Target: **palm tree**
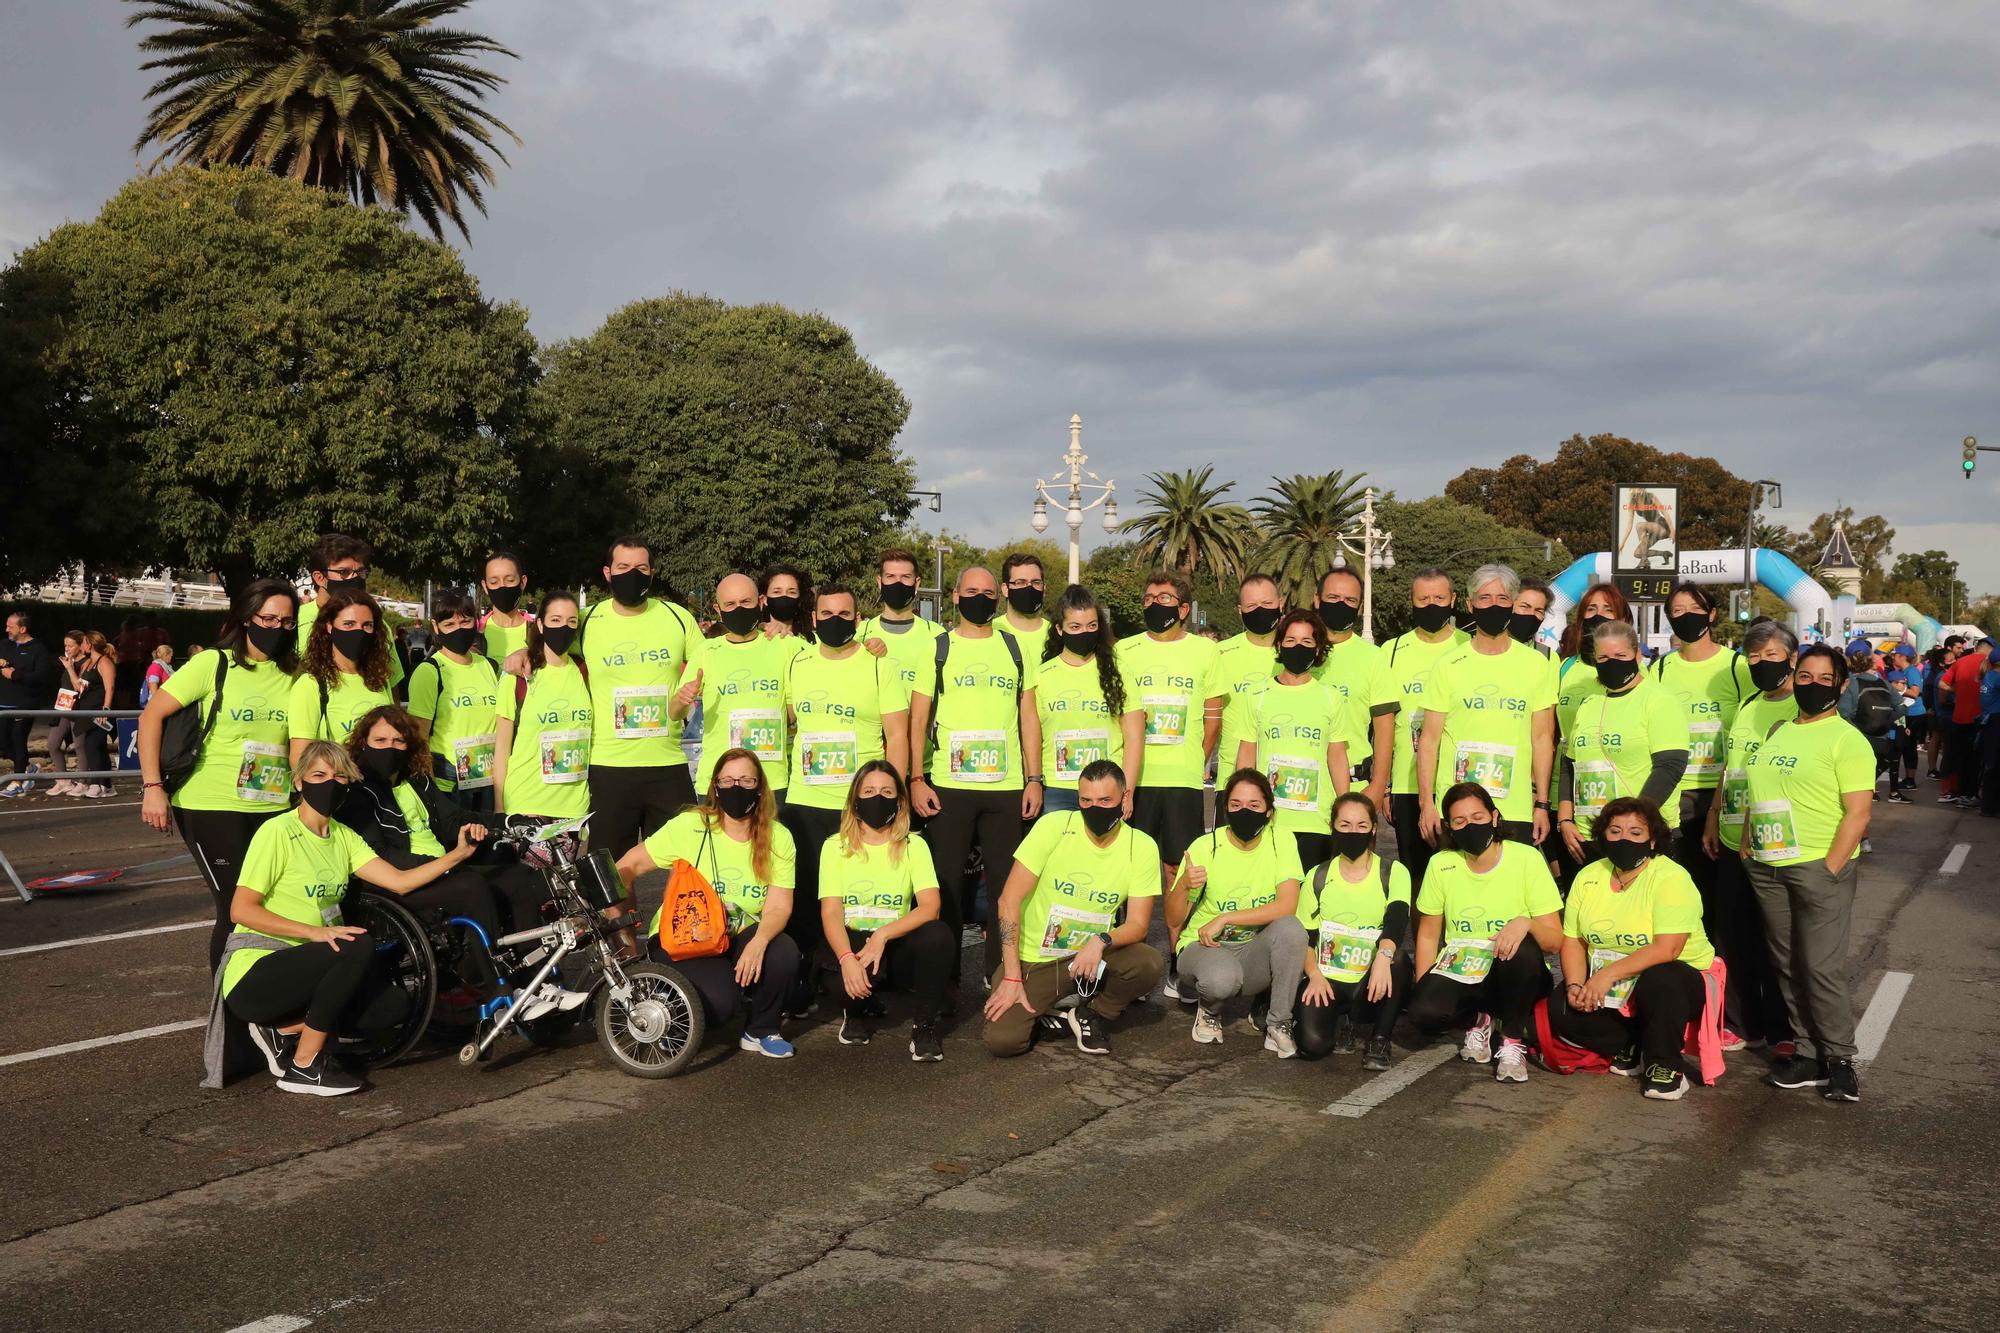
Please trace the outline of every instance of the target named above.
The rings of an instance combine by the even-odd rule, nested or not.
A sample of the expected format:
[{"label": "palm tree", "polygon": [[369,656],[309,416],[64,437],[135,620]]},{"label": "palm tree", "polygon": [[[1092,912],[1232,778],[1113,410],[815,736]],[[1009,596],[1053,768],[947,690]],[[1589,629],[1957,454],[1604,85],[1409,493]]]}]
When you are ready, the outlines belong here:
[{"label": "palm tree", "polygon": [[1340,470],[1317,476],[1301,474],[1274,480],[1275,491],[1253,502],[1265,539],[1257,555],[1258,565],[1275,576],[1288,604],[1310,606],[1318,596],[1318,582],[1346,552],[1338,535],[1352,525],[1362,510],[1365,474],[1348,477]]},{"label": "palm tree", "polygon": [[150,22],[171,25],[140,40],[141,52],[159,53],[141,68],[166,72],[147,92],[152,105],[135,152],[155,143],[162,149],[154,161],[225,163],[253,167],[421,218],[440,240],[445,217],[469,240],[461,198],[484,214],[482,186],[494,180],[486,155],[507,161],[494,144],[493,129],[519,142],[511,130],[477,103],[505,80],[473,62],[481,55],[514,56],[505,46],[476,33],[434,26],[471,0],[125,0],[138,8],[126,26]]},{"label": "palm tree", "polygon": [[1248,512],[1241,505],[1217,503],[1235,483],[1212,484],[1213,465],[1196,471],[1153,473],[1146,478],[1153,488],[1139,497],[1149,511],[1123,522],[1119,529],[1137,534],[1137,547],[1148,560],[1190,576],[1198,566],[1207,566],[1218,584],[1226,584],[1245,568],[1248,553],[1256,540],[1256,528]]}]

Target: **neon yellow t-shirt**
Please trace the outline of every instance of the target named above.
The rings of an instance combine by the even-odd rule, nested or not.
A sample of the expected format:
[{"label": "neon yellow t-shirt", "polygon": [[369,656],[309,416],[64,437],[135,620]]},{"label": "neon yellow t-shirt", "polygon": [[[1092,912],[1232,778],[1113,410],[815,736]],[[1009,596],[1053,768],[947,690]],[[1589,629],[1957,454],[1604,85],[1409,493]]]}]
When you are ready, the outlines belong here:
[{"label": "neon yellow t-shirt", "polygon": [[1563,933],[1585,944],[1593,972],[1606,963],[1649,945],[1657,935],[1686,933],[1688,937],[1677,959],[1705,972],[1714,959],[1714,950],[1703,929],[1701,895],[1686,871],[1665,854],[1655,854],[1631,885],[1621,892],[1614,889],[1613,868],[1608,859],[1599,859],[1582,868],[1573,882],[1564,912]]},{"label": "neon yellow t-shirt", "polygon": [[1477,781],[1486,788],[1505,819],[1525,825],[1530,820],[1533,803],[1532,739],[1534,715],[1555,705],[1556,663],[1527,646],[1511,640],[1503,653],[1482,654],[1470,643],[1439,658],[1425,691],[1426,709],[1445,714],[1433,798],[1441,801],[1446,790],[1457,781]]},{"label": "neon yellow t-shirt", "polygon": [[[1329,743],[1346,738],[1340,733],[1349,708],[1333,688],[1313,679],[1297,686],[1269,680],[1233,697],[1228,707],[1238,711],[1237,727],[1241,735],[1257,744],[1255,765],[1271,781],[1276,802],[1274,823],[1280,830],[1321,835],[1330,832],[1331,806],[1337,794],[1326,760]],[[1225,756],[1233,771],[1236,756]]]},{"label": "neon yellow t-shirt", "polygon": [[1416,904],[1419,914],[1443,916],[1443,941],[1455,939],[1492,940],[1515,917],[1560,914],[1563,902],[1543,856],[1535,848],[1503,840],[1500,859],[1492,869],[1482,874],[1473,870],[1462,852],[1442,849],[1430,860]]},{"label": "neon yellow t-shirt", "polygon": [[[769,874],[760,876],[756,870],[751,842],[734,840],[722,829],[719,815],[714,829],[707,829],[703,810],[688,810],[676,815],[643,842],[656,866],[669,870],[676,860],[686,860],[707,877],[724,905],[732,935],[760,922],[770,889],[788,890],[796,886],[796,846],[789,829],[775,821],[770,830]],[[647,933],[658,935],[662,906],[654,912]]]},{"label": "neon yellow t-shirt", "polygon": [[593,721],[589,762],[599,767],[647,767],[686,763],[681,723],[669,715],[668,706],[689,652],[701,640],[698,626],[686,609],[650,597],[641,611],[627,616],[613,600],[592,605],[583,620],[574,653],[588,664]]},{"label": "neon yellow t-shirt", "polygon": [[[1082,769],[1099,758],[1123,765],[1124,756],[1122,717],[1110,714],[1101,684],[1100,663],[1095,656],[1074,667],[1059,656],[1040,663],[1037,673],[1036,703],[1042,738],[1041,772],[1049,789],[1076,789]],[[1122,680],[1126,711],[1139,708],[1136,688],[1128,677]]]},{"label": "neon yellow t-shirt", "polygon": [[843,658],[828,657],[826,645],[815,644],[799,649],[786,666],[785,696],[793,716],[787,803],[832,811],[843,807],[853,778],[863,764],[886,755],[883,719],[909,710],[900,677],[891,661],[876,658],[858,645],[849,645]]},{"label": "neon yellow t-shirt", "polygon": [[821,844],[818,898],[843,900],[843,918],[848,929],[870,932],[893,923],[914,909],[919,891],[939,891],[939,880],[928,845],[920,835],[911,834],[904,843],[900,857],[891,857],[891,844],[860,844],[851,856],[838,833]]},{"label": "neon yellow t-shirt", "polygon": [[1746,761],[1747,817],[1753,858],[1762,863],[1785,867],[1827,857],[1840,821],[1844,815],[1843,794],[1874,791],[1876,762],[1869,740],[1845,720],[1831,714],[1823,720],[1806,723],[1791,721],[1779,726]]},{"label": "neon yellow t-shirt", "polygon": [[695,778],[696,792],[707,792],[716,761],[731,748],[748,748],[757,754],[767,785],[782,793],[789,783],[789,712],[785,692],[786,668],[803,647],[795,637],[769,638],[755,632],[748,641],[738,643],[725,637],[697,640],[691,649],[678,686],[701,674],[702,750]]},{"label": "neon yellow t-shirt", "polygon": [[446,850],[436,835],[421,797],[409,782],[400,782],[392,790],[392,795],[409,831],[409,849],[412,854],[428,858],[444,856]]},{"label": "neon yellow t-shirt", "polygon": [[1470,636],[1454,629],[1434,643],[1423,640],[1414,629],[1382,646],[1370,710],[1393,706],[1397,716],[1390,791],[1394,794],[1415,795],[1418,789],[1415,746],[1424,722],[1426,687],[1437,661],[1449,652],[1468,643]]},{"label": "neon yellow t-shirt", "polygon": [[[965,638],[956,630],[949,635],[949,655],[943,672],[943,698],[933,700],[935,728],[928,764],[928,780],[938,789],[989,790],[1020,789],[1024,784],[1018,707],[1023,690],[1034,688],[1038,663],[1024,651],[1018,672],[1005,640],[998,632],[981,638]],[[937,688],[934,658],[929,679],[920,679],[915,691],[926,695]]]},{"label": "neon yellow t-shirt", "polygon": [[[871,638],[880,639],[885,647],[885,661],[893,663],[899,673],[906,696],[918,692],[920,684],[927,694],[935,680],[935,642],[945,631],[941,625],[920,616],[904,622],[889,622],[878,614],[863,623],[856,638],[864,643]],[[896,624],[907,626],[899,632],[890,627]]]},{"label": "neon yellow t-shirt", "polygon": [[[1285,829],[1268,825],[1250,848],[1240,848],[1225,828],[1196,839],[1189,847],[1183,869],[1199,866],[1208,872],[1204,887],[1188,891],[1192,909],[1175,945],[1177,951],[1198,943],[1200,929],[1220,914],[1255,910],[1276,901],[1281,883],[1300,880],[1303,875],[1295,839]],[[1218,938],[1225,943],[1243,943],[1255,937],[1261,926],[1225,926]]]},{"label": "neon yellow t-shirt", "polygon": [[1561,659],[1557,665],[1558,679],[1556,713],[1559,738],[1567,738],[1572,732],[1577,711],[1585,700],[1604,694],[1604,688],[1596,675],[1594,666],[1575,657]]},{"label": "neon yellow t-shirt", "polygon": [[1775,724],[1794,720],[1797,715],[1797,700],[1790,694],[1777,699],[1760,694],[1740,707],[1725,739],[1724,779],[1719,789],[1718,838],[1729,850],[1740,850],[1743,818],[1748,807],[1747,765]]},{"label": "neon yellow t-shirt", "polygon": [[1246,631],[1224,640],[1217,646],[1217,686],[1224,699],[1224,709],[1216,749],[1218,778],[1224,781],[1234,771],[1239,744],[1247,737],[1240,728],[1241,715],[1229,706],[1237,696],[1262,686],[1276,673],[1275,646],[1254,644]]},{"label": "neon yellow t-shirt", "polygon": [[[1589,837],[1599,811],[1611,800],[1639,794],[1651,772],[1653,753],[1685,749],[1688,745],[1687,711],[1675,695],[1642,676],[1630,689],[1616,696],[1602,691],[1579,708],[1566,750],[1574,766],[1574,811],[1579,834]],[[1670,829],[1679,825],[1679,804],[1670,798],[1661,812]]]},{"label": "neon yellow t-shirt", "polygon": [[1049,623],[1046,617],[1038,615],[1029,629],[1023,630],[1018,628],[1009,621],[1004,609],[990,622],[995,630],[1014,639],[1020,647],[1025,661],[1032,660],[1037,663],[1041,661],[1047,642]]},{"label": "neon yellow t-shirt", "polygon": [[1662,656],[1647,668],[1652,681],[1679,699],[1687,716],[1690,736],[1688,767],[1675,794],[1715,788],[1721,780],[1726,736],[1741,705],[1759,694],[1743,657],[1733,650],[1722,649],[1700,663],[1687,660],[1679,651]]},{"label": "neon yellow t-shirt", "polygon": [[[311,832],[294,808],[263,823],[253,836],[236,877],[236,884],[258,893],[266,909],[283,918],[309,926],[342,924],[340,905],[353,875],[376,856],[357,833],[335,820],[324,837]],[[225,997],[252,965],[274,950],[243,948],[231,954],[225,962],[222,990]],[[279,938],[238,926],[235,934],[263,938]]]},{"label": "neon yellow t-shirt", "polygon": [[[303,671],[292,682],[287,708],[289,739],[325,739],[345,744],[359,718],[374,708],[394,702],[388,688],[370,689],[360,675],[339,672],[334,686],[328,691],[323,713],[318,680]],[[229,685],[225,679],[225,699]],[[230,676],[236,671],[232,664]]]},{"label": "neon yellow t-shirt", "polygon": [[[315,598],[309,593],[300,602],[297,617],[297,645],[300,661],[303,662],[310,633],[320,614],[321,609]],[[389,645],[387,686],[392,691],[405,675],[401,660],[392,640]],[[378,626],[378,633],[388,633],[388,626]]]},{"label": "neon yellow t-shirt", "polygon": [[1324,888],[1314,889],[1316,868],[1303,879],[1297,915],[1312,938],[1320,970],[1327,980],[1348,983],[1361,980],[1372,962],[1389,903],[1411,904],[1412,889],[1408,869],[1399,861],[1387,862],[1389,874],[1387,893],[1383,892],[1380,855],[1370,852],[1361,881],[1349,883],[1342,874],[1343,861],[1337,858],[1326,867]]},{"label": "neon yellow t-shirt", "polygon": [[1204,785],[1207,756],[1204,747],[1206,703],[1225,694],[1218,669],[1218,644],[1191,632],[1166,642],[1143,632],[1120,641],[1116,655],[1146,713],[1145,750],[1139,785],[1146,788],[1182,788],[1199,790]]},{"label": "neon yellow t-shirt", "polygon": [[1372,754],[1371,710],[1376,688],[1376,676],[1381,667],[1381,648],[1355,632],[1343,641],[1330,644],[1326,661],[1312,673],[1315,678],[1336,692],[1345,705],[1340,738],[1347,742],[1350,767],[1357,767]]},{"label": "neon yellow t-shirt", "polygon": [[[287,714],[293,679],[271,661],[237,663],[233,658],[223,676],[222,713],[217,716],[194,770],[170,799],[173,806],[185,809],[266,813],[285,808],[291,799]],[[221,650],[209,649],[195,655],[159,687],[187,708],[200,708],[204,722],[214,702],[215,681]]]},{"label": "neon yellow t-shirt", "polygon": [[503,626],[488,619],[482,631],[486,654],[497,663],[503,664],[513,652],[525,650],[528,621],[525,617],[519,625]]},{"label": "neon yellow t-shirt", "polygon": [[[409,680],[409,712],[432,723],[428,744],[433,756],[433,773],[441,791],[486,789],[492,785],[495,750],[495,726],[503,678],[494,663],[475,654],[462,666],[440,653],[420,664]],[[504,689],[513,689],[512,677],[504,679]]]},{"label": "neon yellow t-shirt", "polygon": [[1079,812],[1054,812],[1040,817],[1016,850],[1016,860],[1036,876],[1036,883],[1023,904],[1019,952],[1024,965],[1052,961],[1076,953],[1092,936],[1112,931],[1117,912],[1129,899],[1160,896],[1160,853],[1152,837],[1122,822],[1107,847],[1098,847],[1091,839]]},{"label": "neon yellow t-shirt", "polygon": [[591,691],[577,667],[566,659],[562,665],[540,667],[529,681],[525,702],[517,706],[518,685],[500,691],[498,717],[516,723],[509,751],[501,811],[570,820],[590,812],[588,781],[593,739]]}]

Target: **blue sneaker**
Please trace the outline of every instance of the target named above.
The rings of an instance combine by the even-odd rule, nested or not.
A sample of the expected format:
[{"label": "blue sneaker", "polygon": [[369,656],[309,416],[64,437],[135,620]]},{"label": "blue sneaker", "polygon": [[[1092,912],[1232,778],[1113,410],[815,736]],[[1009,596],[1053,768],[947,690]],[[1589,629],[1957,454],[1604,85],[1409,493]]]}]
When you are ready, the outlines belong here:
[{"label": "blue sneaker", "polygon": [[740,1038],[739,1045],[740,1049],[779,1059],[790,1058],[794,1055],[794,1046],[776,1034],[754,1037],[746,1033]]}]

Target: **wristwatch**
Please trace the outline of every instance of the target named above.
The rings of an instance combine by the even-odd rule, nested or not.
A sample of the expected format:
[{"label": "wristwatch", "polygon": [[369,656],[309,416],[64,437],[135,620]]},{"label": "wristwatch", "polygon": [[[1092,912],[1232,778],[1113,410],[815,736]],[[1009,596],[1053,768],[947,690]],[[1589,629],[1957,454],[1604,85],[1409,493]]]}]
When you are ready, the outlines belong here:
[{"label": "wristwatch", "polygon": [[1024,783],[1033,783],[1046,786],[1045,780],[1042,775],[1031,774],[1024,777]]},{"label": "wristwatch", "polygon": [[1546,812],[1551,811],[1551,806],[1549,802],[1545,800],[1538,800],[1533,803],[1533,808],[1539,810]]},{"label": "wristwatch", "polygon": [[1107,952],[1113,947],[1111,935],[1107,932],[1100,932],[1096,938],[1101,941],[1104,948]]}]

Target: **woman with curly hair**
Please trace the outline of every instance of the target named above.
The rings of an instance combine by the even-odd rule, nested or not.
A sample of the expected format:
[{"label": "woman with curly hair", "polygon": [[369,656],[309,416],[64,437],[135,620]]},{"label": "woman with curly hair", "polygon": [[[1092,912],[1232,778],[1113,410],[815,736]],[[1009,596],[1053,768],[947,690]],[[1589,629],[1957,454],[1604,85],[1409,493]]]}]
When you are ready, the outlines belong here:
[{"label": "woman with curly hair", "polygon": [[306,640],[303,668],[292,686],[287,710],[291,760],[295,765],[309,740],[324,739],[344,744],[359,718],[375,707],[394,702],[389,692],[391,654],[382,610],[367,593],[343,589],[330,593]]},{"label": "woman with curly hair", "polygon": [[1146,716],[1136,690],[1129,689],[1115,658],[1116,637],[1110,617],[1086,588],[1072,584],[1060,595],[1042,651],[1035,696],[1042,737],[1042,772],[1047,775],[1043,812],[1079,810],[1077,784],[1083,768],[1097,759],[1107,759],[1125,769],[1127,785],[1126,817],[1130,814],[1130,792],[1138,781]]}]

